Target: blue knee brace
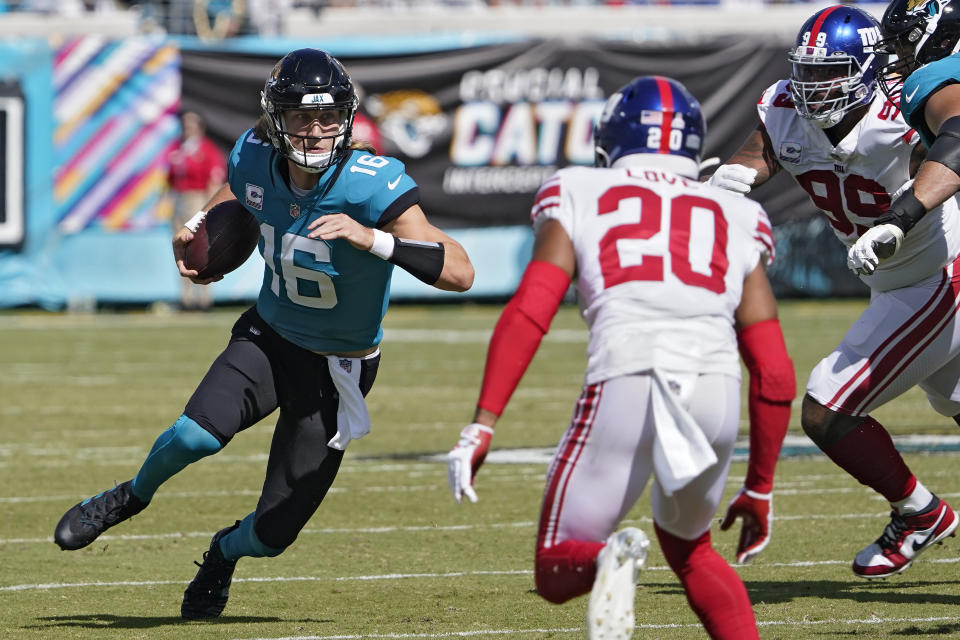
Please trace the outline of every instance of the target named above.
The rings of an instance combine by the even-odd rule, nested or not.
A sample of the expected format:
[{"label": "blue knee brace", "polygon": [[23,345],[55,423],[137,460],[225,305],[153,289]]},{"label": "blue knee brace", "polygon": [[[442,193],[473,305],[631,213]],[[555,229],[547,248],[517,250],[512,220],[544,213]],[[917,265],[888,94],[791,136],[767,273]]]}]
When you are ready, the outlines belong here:
[{"label": "blue knee brace", "polygon": [[220,450],[222,446],[218,439],[186,415],[182,415],[175,423],[158,437],[133,482],[133,493],[142,501],[149,502],[161,484],[191,463]]}]

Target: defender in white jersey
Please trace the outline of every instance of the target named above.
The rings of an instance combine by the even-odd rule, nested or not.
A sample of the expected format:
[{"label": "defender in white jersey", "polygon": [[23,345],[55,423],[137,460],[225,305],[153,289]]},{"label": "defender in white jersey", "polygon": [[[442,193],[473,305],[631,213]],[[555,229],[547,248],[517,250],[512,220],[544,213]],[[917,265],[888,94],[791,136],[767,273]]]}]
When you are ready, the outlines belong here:
[{"label": "defender in white jersey", "polygon": [[697,181],[705,125],[695,98],[677,81],[650,75],[636,79],[609,98],[596,130],[597,168],[566,168],[548,179],[537,193],[532,213],[536,236],[533,258],[515,295],[504,309],[491,340],[482,390],[473,420],[450,455],[451,487],[469,495],[472,475],[487,450],[493,427],[538,347],[574,275],[583,316],[591,332],[583,392],[549,470],[537,537],[535,575],[538,594],[556,604],[590,592],[586,627],[590,638],[626,638],[633,631],[635,574],[644,561],[649,543],[639,528],[615,529],[655,477],[651,490],[654,527],[666,559],[682,583],[691,604],[711,638],[759,638],[750,602],[740,578],[712,547],[709,528],[722,495],[737,434],[740,409],[740,374],[735,327],[772,320],[777,310],[764,269],[774,249],[767,216],[758,204]]},{"label": "defender in white jersey", "polygon": [[[907,569],[917,554],[954,533],[958,523],[957,514],[916,479],[895,448],[888,433],[869,413],[917,384],[925,391],[933,408],[947,417],[960,415],[960,329],[955,328],[960,296],[960,224],[956,202],[950,199],[921,219],[906,236],[898,237],[899,250],[860,274],[863,281],[871,287],[871,303],[835,350],[819,363],[809,377],[801,415],[804,432],[835,462],[862,483],[882,494],[892,504],[891,520],[880,537],[857,554],[851,567],[856,575],[866,578],[885,577]],[[871,47],[880,38],[879,25],[873,17],[851,6],[831,6],[816,13],[803,25],[791,54],[792,77],[769,88],[758,103],[761,125],[727,164],[720,167],[710,182],[744,194],[783,168],[790,172],[828,218],[841,242],[854,254],[889,209],[895,195],[907,189],[924,156],[917,133],[904,122],[897,107],[877,91],[876,72],[886,59]]]}]

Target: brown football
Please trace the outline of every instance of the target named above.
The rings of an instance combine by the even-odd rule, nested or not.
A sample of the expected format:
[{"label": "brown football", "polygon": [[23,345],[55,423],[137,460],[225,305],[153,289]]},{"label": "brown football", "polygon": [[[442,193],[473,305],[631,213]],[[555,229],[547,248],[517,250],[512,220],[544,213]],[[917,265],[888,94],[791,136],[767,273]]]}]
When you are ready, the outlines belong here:
[{"label": "brown football", "polygon": [[201,222],[193,239],[186,247],[184,259],[186,268],[198,270],[200,278],[212,278],[224,275],[236,269],[244,263],[256,247],[260,236],[259,224],[254,216],[237,200],[228,200],[212,207]]}]

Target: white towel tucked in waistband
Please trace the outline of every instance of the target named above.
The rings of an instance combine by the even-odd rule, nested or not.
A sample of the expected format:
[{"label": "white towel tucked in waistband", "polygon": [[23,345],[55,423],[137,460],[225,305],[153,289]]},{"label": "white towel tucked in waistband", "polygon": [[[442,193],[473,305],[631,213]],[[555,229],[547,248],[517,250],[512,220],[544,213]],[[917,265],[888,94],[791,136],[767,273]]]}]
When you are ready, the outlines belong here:
[{"label": "white towel tucked in waistband", "polygon": [[363,358],[350,358],[327,354],[329,372],[339,395],[339,405],[337,415],[337,433],[327,444],[333,449],[344,450],[351,439],[358,439],[370,432],[370,416],[360,389],[359,383]]},{"label": "white towel tucked in waistband", "polygon": [[[670,388],[670,381],[675,387],[679,383],[673,379],[681,376],[666,375],[652,369],[651,397],[656,433],[653,449],[653,463],[657,482],[668,496],[682,488],[717,461],[716,455],[699,426],[682,405],[680,399]],[[686,384],[693,385],[692,377]]]}]

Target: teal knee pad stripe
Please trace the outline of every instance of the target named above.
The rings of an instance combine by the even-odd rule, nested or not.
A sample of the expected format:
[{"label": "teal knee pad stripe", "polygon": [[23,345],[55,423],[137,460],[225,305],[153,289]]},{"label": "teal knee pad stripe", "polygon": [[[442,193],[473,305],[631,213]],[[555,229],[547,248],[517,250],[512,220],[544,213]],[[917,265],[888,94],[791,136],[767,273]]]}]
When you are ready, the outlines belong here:
[{"label": "teal knee pad stripe", "polygon": [[134,480],[132,487],[133,493],[142,501],[149,502],[161,484],[191,463],[220,450],[222,446],[219,440],[194,421],[185,415],[181,415],[179,419],[159,436]]},{"label": "teal knee pad stripe", "polygon": [[180,450],[196,452],[202,457],[219,451],[222,447],[220,441],[212,434],[186,415],[181,415],[168,431],[173,430],[176,444]]}]

